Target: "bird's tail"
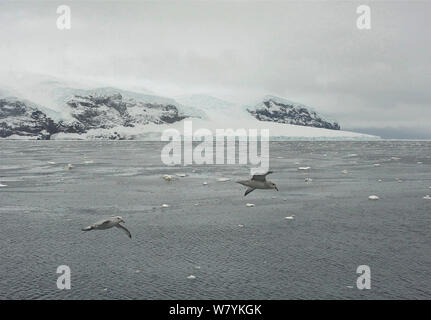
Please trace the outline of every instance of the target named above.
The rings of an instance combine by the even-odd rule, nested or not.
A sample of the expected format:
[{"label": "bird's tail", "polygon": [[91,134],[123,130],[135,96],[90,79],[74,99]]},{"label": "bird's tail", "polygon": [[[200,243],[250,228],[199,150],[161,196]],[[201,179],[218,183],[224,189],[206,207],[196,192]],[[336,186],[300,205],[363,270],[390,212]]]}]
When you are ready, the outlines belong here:
[{"label": "bird's tail", "polygon": [[80,229],[83,231],[89,231],[94,229],[94,227],[93,226],[89,226],[84,228]]}]

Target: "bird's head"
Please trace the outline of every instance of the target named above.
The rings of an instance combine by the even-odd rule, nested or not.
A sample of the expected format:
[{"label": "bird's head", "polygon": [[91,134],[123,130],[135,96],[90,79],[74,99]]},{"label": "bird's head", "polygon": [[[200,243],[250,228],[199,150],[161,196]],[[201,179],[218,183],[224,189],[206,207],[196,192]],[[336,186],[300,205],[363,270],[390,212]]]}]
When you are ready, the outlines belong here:
[{"label": "bird's head", "polygon": [[268,181],[269,186],[274,189],[278,191],[279,191],[279,190],[276,185],[275,183]]},{"label": "bird's head", "polygon": [[125,223],[124,219],[120,216],[116,216],[115,219],[116,221]]}]

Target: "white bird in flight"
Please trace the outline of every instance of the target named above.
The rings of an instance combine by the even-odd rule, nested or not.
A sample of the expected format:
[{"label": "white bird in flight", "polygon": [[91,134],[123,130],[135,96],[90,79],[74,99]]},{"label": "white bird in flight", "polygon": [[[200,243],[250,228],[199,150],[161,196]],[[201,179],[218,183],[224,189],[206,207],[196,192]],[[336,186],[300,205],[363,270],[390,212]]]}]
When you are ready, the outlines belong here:
[{"label": "white bird in flight", "polygon": [[129,238],[133,238],[129,230],[120,224],[121,223],[125,223],[125,222],[121,216],[116,216],[103,220],[99,221],[89,226],[82,229],[82,231],[99,230],[103,230],[108,229],[114,227],[116,227],[122,230],[127,234]]},{"label": "white bird in flight", "polygon": [[251,179],[247,180],[237,181],[237,183],[241,184],[248,187],[244,195],[245,196],[256,189],[274,189],[278,191],[279,191],[277,187],[273,182],[269,181],[266,180],[266,176],[269,174],[273,173],[273,171],[268,171],[267,173],[263,174],[257,174],[253,175]]}]

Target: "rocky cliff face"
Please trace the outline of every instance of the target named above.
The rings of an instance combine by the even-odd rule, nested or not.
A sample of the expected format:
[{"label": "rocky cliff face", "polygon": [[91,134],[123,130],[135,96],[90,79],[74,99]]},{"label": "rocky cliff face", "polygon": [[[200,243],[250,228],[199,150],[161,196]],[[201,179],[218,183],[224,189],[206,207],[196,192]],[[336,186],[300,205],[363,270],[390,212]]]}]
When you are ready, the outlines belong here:
[{"label": "rocky cliff face", "polygon": [[[114,88],[100,88],[92,90],[84,90],[69,88],[62,88],[53,95],[57,97],[55,110],[42,106],[23,99],[6,97],[0,98],[0,138],[48,139],[60,137],[60,139],[76,138],[81,139],[133,139],[146,130],[145,126],[151,124],[172,124],[192,116],[192,112],[183,106],[191,103],[193,108],[203,113],[207,121],[212,121],[222,116],[231,116],[231,111],[235,106],[214,98],[203,96],[195,96],[191,99],[183,99],[183,105],[171,99],[155,96],[138,94],[133,92],[118,90]],[[260,121],[297,125],[329,129],[340,130],[339,123],[327,120],[306,106],[273,96],[266,96],[259,104],[240,113],[242,118],[235,119],[240,123],[249,121],[253,117]],[[137,127],[131,131],[130,127]]]},{"label": "rocky cliff face", "polygon": [[337,130],[341,130],[338,123],[325,120],[315,112],[310,110],[305,105],[298,104],[274,97],[265,97],[262,102],[253,108],[246,109],[248,112],[257,119],[261,121],[267,121],[297,125]]},{"label": "rocky cliff face", "polygon": [[[5,138],[14,135],[24,137],[30,137],[38,139],[50,139],[51,135],[59,132],[68,133],[84,133],[92,129],[108,129],[118,127],[132,127],[138,124],[153,124],[173,123],[181,120],[187,117],[179,112],[176,106],[168,104],[152,103],[137,101],[135,99],[123,98],[121,94],[118,93],[110,95],[75,95],[67,99],[64,103],[69,107],[72,120],[55,122],[50,118],[34,104],[14,98],[6,98],[0,99],[0,137]],[[111,139],[117,139],[118,135],[113,134]]]},{"label": "rocky cliff face", "polygon": [[48,117],[34,105],[28,102],[21,101],[14,98],[4,98],[0,100],[0,137],[5,138],[13,135],[37,139],[49,139],[50,136],[58,131],[58,126],[53,120]]}]

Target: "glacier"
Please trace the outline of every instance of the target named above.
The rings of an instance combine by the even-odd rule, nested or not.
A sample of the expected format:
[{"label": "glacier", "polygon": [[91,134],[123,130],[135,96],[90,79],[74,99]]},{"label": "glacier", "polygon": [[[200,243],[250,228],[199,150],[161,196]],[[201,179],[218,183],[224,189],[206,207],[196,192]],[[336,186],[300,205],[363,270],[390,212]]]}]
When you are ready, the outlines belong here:
[{"label": "glacier", "polygon": [[374,140],[380,137],[364,134],[340,130],[338,123],[320,115],[313,108],[279,97],[268,95],[251,105],[241,105],[203,94],[199,94],[167,97],[110,87],[79,87],[58,81],[44,81],[36,85],[30,86],[28,91],[18,89],[12,90],[0,89],[0,139],[104,140],[159,140],[163,132],[168,129],[176,129],[183,135],[185,121],[191,121],[194,130],[205,129],[215,133],[217,129],[248,130],[269,130],[270,140]]}]

